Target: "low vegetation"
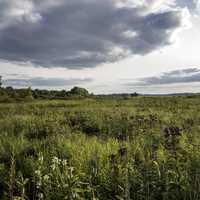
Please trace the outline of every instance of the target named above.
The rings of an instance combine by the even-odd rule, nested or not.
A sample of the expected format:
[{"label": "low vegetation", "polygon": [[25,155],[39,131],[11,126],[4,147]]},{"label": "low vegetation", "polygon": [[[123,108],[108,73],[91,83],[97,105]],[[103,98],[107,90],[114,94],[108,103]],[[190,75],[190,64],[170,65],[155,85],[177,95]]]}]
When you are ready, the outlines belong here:
[{"label": "low vegetation", "polygon": [[35,100],[30,98],[30,92],[28,96],[31,101],[14,103],[0,103],[0,199],[27,200],[56,200],[80,200],[84,199],[93,200],[124,200],[128,199],[139,200],[200,200],[200,113],[199,96],[179,97],[144,97],[140,96],[125,98],[87,97],[62,100]]}]

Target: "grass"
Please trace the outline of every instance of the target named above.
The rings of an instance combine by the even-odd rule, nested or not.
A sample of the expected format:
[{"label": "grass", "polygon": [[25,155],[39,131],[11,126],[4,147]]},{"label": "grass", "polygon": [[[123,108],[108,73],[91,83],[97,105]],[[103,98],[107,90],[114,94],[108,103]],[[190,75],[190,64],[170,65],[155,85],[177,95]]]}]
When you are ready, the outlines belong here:
[{"label": "grass", "polygon": [[50,200],[59,200],[63,199],[76,200],[86,199],[91,200],[126,200],[130,199],[137,200],[200,200],[200,103],[200,96],[192,97],[137,97],[124,99],[92,98],[77,100],[47,100],[22,103],[0,103],[0,199],[31,200],[41,199]]}]

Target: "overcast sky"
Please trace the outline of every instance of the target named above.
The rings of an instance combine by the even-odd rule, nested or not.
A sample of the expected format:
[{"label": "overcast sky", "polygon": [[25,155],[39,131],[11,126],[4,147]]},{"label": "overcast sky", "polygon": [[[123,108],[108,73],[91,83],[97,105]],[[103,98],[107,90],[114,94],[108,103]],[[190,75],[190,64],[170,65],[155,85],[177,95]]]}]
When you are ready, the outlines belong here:
[{"label": "overcast sky", "polygon": [[200,0],[98,0],[27,0],[0,0],[0,73],[3,77],[4,86],[25,87],[55,89],[68,89],[74,86],[82,86],[95,93],[110,93],[129,92],[150,93],[198,92],[200,92],[200,59],[199,55],[200,49]]}]

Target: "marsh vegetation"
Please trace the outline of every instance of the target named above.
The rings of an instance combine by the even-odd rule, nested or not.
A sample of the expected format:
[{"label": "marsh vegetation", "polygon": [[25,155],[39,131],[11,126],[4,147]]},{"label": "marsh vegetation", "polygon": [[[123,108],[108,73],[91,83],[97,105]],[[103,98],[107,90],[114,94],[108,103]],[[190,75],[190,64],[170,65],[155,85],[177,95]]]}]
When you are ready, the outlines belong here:
[{"label": "marsh vegetation", "polygon": [[0,199],[59,200],[63,199],[76,200],[86,199],[91,200],[124,200],[128,199],[139,200],[195,200],[200,199],[200,101],[200,96],[178,97],[145,97],[140,96],[125,98],[98,98],[92,97],[81,99],[57,100],[34,100],[22,103],[0,103]]}]

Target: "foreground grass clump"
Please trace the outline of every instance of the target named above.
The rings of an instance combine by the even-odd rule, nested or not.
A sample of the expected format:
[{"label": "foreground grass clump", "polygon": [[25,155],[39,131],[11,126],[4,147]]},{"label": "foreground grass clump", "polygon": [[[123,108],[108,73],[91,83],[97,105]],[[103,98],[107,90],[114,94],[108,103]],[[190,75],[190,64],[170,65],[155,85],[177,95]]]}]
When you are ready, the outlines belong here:
[{"label": "foreground grass clump", "polygon": [[188,200],[200,200],[200,107],[199,103],[200,97],[195,97],[139,97],[124,99],[100,99],[96,98],[78,100],[40,101],[21,103],[0,104],[0,199],[31,200],[59,200],[63,199],[76,200],[86,199],[91,200],[124,200],[128,199],[139,200]]}]

